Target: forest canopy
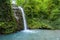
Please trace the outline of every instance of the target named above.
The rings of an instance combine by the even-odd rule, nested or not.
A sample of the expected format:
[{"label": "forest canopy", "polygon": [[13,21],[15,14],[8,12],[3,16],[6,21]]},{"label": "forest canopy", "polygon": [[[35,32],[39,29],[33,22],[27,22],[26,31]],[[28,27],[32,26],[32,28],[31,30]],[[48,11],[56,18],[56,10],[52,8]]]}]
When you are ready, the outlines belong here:
[{"label": "forest canopy", "polygon": [[32,29],[30,28],[34,29],[38,28],[36,29],[41,28],[45,28],[56,29],[60,29],[60,0],[17,0],[17,4],[18,6],[22,6],[24,9],[26,15],[28,26],[28,28]]}]

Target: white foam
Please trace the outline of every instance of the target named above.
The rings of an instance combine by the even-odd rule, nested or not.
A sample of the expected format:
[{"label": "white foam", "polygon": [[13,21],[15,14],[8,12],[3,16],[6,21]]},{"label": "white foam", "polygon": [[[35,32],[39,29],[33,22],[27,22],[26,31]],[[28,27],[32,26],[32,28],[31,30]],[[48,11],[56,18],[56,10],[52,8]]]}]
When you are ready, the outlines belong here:
[{"label": "white foam", "polygon": [[33,30],[24,30],[21,32],[28,33],[37,33]]},{"label": "white foam", "polygon": [[12,4],[16,4],[16,0],[12,0]]}]

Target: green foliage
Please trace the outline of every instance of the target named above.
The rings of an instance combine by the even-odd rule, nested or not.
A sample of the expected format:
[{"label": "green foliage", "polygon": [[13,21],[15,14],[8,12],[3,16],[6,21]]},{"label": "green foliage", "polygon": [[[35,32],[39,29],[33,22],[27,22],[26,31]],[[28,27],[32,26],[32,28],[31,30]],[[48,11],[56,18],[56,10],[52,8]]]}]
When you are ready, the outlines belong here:
[{"label": "green foliage", "polygon": [[23,0],[25,1],[21,0],[17,0],[17,4],[18,6],[22,6],[23,7],[26,14],[27,21],[28,23],[28,27],[31,28],[35,29],[36,28],[47,28],[56,29],[60,29],[60,24],[59,26],[60,22],[60,21],[57,20],[60,20],[60,0]]},{"label": "green foliage", "polygon": [[14,32],[17,28],[17,26],[15,18],[14,18],[11,6],[10,0],[0,0],[0,33],[3,33],[7,34],[5,33],[10,33]]}]

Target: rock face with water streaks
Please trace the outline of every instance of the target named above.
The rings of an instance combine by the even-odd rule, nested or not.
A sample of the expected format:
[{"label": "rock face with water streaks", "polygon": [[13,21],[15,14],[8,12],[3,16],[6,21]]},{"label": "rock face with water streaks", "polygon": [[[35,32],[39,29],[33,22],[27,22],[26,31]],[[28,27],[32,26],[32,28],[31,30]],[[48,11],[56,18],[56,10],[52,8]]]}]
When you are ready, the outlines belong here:
[{"label": "rock face with water streaks", "polygon": [[17,6],[13,4],[12,5],[12,9],[14,13],[14,15],[16,19],[18,26],[17,30],[22,30],[23,28],[23,20],[21,10],[19,10],[18,6]]}]

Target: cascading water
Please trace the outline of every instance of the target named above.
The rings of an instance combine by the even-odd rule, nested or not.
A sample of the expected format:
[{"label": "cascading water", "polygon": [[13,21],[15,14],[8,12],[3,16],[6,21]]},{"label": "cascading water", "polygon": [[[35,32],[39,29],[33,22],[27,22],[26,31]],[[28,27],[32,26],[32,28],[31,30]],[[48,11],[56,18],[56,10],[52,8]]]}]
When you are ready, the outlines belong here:
[{"label": "cascading water", "polygon": [[[20,9],[18,10],[21,10],[23,19],[24,26],[24,30],[27,30],[27,25],[25,15],[23,8],[19,6],[20,7],[16,7]],[[16,4],[16,0],[12,0],[12,4],[15,5]],[[19,16],[18,18],[14,12],[15,19],[16,17],[17,21],[19,18]],[[14,8],[16,8],[15,6]]]},{"label": "cascading water", "polygon": [[[27,24],[24,11],[22,7],[20,6],[17,7],[13,7],[14,9],[18,8],[22,13],[23,21],[24,25],[24,29],[23,32],[27,32],[31,33],[34,32],[28,29],[27,28]],[[15,12],[14,15],[18,22],[19,19],[19,18],[20,17],[16,16]],[[12,0],[12,4],[15,5],[16,4],[15,0]]]},{"label": "cascading water", "polygon": [[21,9],[23,19],[24,27],[24,28],[23,32],[34,33],[36,33],[32,31],[27,28],[27,24],[24,11],[22,7],[21,6],[17,7],[19,8],[20,11]]},{"label": "cascading water", "polygon": [[25,15],[23,8],[19,6],[18,8],[21,10],[23,19],[24,26],[24,30],[27,30],[27,25]]}]

